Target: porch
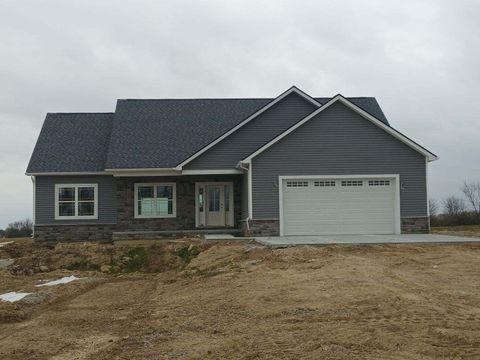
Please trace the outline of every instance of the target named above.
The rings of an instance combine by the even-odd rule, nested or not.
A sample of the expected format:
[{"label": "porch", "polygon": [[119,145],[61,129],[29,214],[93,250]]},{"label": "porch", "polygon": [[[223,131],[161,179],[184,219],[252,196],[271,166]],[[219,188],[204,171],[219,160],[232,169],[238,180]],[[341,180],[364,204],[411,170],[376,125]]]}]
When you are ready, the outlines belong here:
[{"label": "porch", "polygon": [[249,206],[241,200],[247,196],[242,196],[243,174],[230,174],[228,175],[199,175],[156,177],[116,177],[117,223],[113,236],[114,240],[122,239],[155,238],[178,236],[191,236],[209,233],[229,233],[237,235],[241,233],[242,210]]}]

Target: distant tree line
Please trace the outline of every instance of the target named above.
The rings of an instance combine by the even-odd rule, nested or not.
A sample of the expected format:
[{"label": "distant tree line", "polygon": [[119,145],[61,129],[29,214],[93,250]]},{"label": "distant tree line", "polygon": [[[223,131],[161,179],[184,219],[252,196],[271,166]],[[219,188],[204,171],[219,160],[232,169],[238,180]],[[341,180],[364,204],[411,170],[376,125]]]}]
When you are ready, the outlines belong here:
[{"label": "distant tree line", "polygon": [[32,236],[33,228],[33,223],[31,219],[27,219],[23,220],[17,221],[9,224],[5,230],[0,229],[0,238],[4,237],[5,238],[9,238],[28,237]]},{"label": "distant tree line", "polygon": [[474,182],[470,182],[464,181],[463,185],[460,188],[463,197],[451,195],[442,200],[440,203],[435,200],[430,200],[429,203],[431,226],[447,226],[470,225],[480,224],[480,181]]}]

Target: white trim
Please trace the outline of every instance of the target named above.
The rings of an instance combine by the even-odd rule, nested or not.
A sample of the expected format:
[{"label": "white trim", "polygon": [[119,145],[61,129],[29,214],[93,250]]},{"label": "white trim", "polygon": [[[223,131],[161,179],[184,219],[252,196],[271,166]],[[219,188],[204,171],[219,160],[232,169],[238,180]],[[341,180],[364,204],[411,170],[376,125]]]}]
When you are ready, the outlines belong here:
[{"label": "white trim", "polygon": [[395,234],[401,234],[401,224],[400,201],[400,178],[399,174],[371,174],[363,175],[306,175],[302,176],[298,175],[280,176],[278,177],[279,199],[279,224],[280,236],[284,236],[284,224],[283,201],[283,181],[290,179],[320,179],[324,178],[333,179],[347,179],[351,178],[366,179],[372,178],[391,179],[395,180],[395,205],[394,214],[395,218],[394,229]]},{"label": "white trim", "polygon": [[112,176],[117,177],[136,177],[157,176],[182,176],[181,172],[173,171],[152,171],[148,172],[144,171],[139,171],[135,172],[134,171],[130,172],[113,172]]},{"label": "white trim", "polygon": [[204,175],[229,174],[242,174],[243,172],[242,170],[236,169],[215,169],[211,170],[184,170],[180,173],[183,175]]},{"label": "white trim", "polygon": [[[54,200],[55,204],[55,220],[77,220],[98,219],[98,184],[86,183],[88,184],[55,184],[55,190],[54,194],[55,198]],[[78,207],[79,203],[78,194],[78,187],[94,187],[94,215],[84,216],[78,216]],[[71,187],[75,188],[75,201],[69,201],[74,203],[75,216],[60,216],[59,211],[59,192],[60,188],[67,188]]]},{"label": "white trim", "polygon": [[248,170],[248,210],[249,218],[252,219],[253,217],[253,192],[252,188],[253,164],[254,163],[250,162]]},{"label": "white trim", "polygon": [[431,221],[430,214],[429,201],[428,182],[428,162],[426,159],[425,164],[425,185],[426,199],[427,205],[426,203],[427,208],[428,224],[428,228],[430,232],[430,219]]},{"label": "white trim", "polygon": [[393,128],[385,124],[345,98],[341,95],[337,95],[321,107],[310,114],[293,126],[285,131],[241,161],[244,163],[248,163],[255,157],[286,136],[323,111],[338,101],[342,102],[342,103],[358,113],[363,117],[387,132],[413,149],[425,156],[430,161],[434,161],[438,159],[436,155],[423,148]]},{"label": "white trim", "polygon": [[115,169],[105,169],[105,171],[112,172],[135,172],[139,171],[146,172],[162,172],[175,171],[175,169],[173,168],[129,168],[123,169],[119,168],[117,169],[113,168]]},{"label": "white trim", "polygon": [[[228,212],[228,221],[226,217],[227,213],[224,205],[225,219],[225,223],[224,227],[234,227],[234,214],[235,210],[234,203],[234,183],[231,181],[211,181],[207,182],[195,182],[195,226],[198,228],[209,228],[208,224],[204,225],[200,225],[200,214],[198,206],[198,200],[199,188],[211,185],[221,185],[230,187],[229,198],[229,206],[230,210]],[[206,202],[205,200],[207,195],[204,189],[204,210],[205,222],[206,220]],[[224,204],[225,202],[225,193],[224,195]]]},{"label": "white trim", "polygon": [[292,87],[271,101],[253,114],[231,129],[197,152],[176,166],[175,170],[182,170],[183,166],[190,162],[218,143],[234,132],[236,131],[267,110],[292,93],[295,93],[311,103],[316,106],[320,108],[321,104],[307,94],[302,91],[293,85]]},{"label": "white trim", "polygon": [[101,171],[99,172],[43,172],[29,173],[25,173],[25,175],[30,176],[66,176],[70,175],[74,176],[81,175],[110,175],[112,174],[106,171]]},{"label": "white trim", "polygon": [[177,170],[173,168],[163,169],[140,169],[107,169],[102,172],[55,172],[33,173],[26,173],[27,176],[70,176],[93,175],[112,175],[116,177],[152,176],[170,176],[193,175],[207,175],[230,174],[242,174],[244,171],[237,169],[212,169],[190,170]]},{"label": "white trim", "polygon": [[154,176],[177,176],[200,175],[210,175],[233,174],[242,174],[244,171],[237,169],[217,169],[203,170],[205,169],[197,170],[176,170],[172,169],[166,170],[158,170],[153,169],[149,170],[136,169],[132,169],[128,171],[123,170],[117,171],[113,171],[112,173],[114,177],[131,177]]},{"label": "white trim", "polygon": [[[177,201],[176,196],[176,183],[172,182],[160,182],[156,183],[134,183],[134,218],[138,219],[159,218],[176,218],[176,205]],[[154,189],[154,199],[157,199],[157,186],[172,186],[172,214],[154,216],[138,215],[138,186],[152,186]]]}]

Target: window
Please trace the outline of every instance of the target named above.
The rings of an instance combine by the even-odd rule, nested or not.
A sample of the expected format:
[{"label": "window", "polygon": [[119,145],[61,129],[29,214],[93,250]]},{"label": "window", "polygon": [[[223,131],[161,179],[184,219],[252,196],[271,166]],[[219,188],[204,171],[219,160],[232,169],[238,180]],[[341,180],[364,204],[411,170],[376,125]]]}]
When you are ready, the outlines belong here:
[{"label": "window", "polygon": [[176,188],[175,183],[163,183],[145,184],[139,183],[135,185],[135,218],[161,218],[176,217]]},{"label": "window", "polygon": [[324,181],[316,181],[314,182],[314,186],[319,187],[334,187],[336,184],[334,180],[328,180]]},{"label": "window", "polygon": [[216,212],[220,211],[220,188],[218,187],[212,187],[208,189],[208,211],[211,212]]},{"label": "window", "polygon": [[390,184],[390,180],[369,180],[368,182],[369,186],[389,186]]},{"label": "window", "polygon": [[363,186],[363,181],[359,180],[345,180],[341,181],[341,186]]},{"label": "window", "polygon": [[287,181],[286,187],[308,187],[308,181]]},{"label": "window", "polygon": [[204,187],[200,187],[198,191],[198,208],[200,212],[203,212],[204,210]]},{"label": "window", "polygon": [[98,219],[97,212],[98,200],[97,191],[97,184],[55,184],[55,220],[82,219]]}]

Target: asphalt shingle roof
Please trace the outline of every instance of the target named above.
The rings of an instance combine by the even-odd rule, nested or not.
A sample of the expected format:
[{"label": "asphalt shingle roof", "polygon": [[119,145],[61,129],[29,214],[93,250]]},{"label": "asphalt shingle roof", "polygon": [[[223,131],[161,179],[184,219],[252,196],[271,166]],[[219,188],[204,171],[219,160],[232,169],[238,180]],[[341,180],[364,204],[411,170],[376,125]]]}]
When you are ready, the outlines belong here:
[{"label": "asphalt shingle roof", "polygon": [[[46,118],[26,173],[53,172],[82,172],[101,171],[105,169],[150,168],[172,168],[238,124],[274,99],[268,98],[251,98],[249,99],[198,99],[118,100],[115,113],[49,113]],[[383,122],[389,124],[375,98],[367,97],[355,97],[348,99]],[[322,105],[331,98],[314,98]]]},{"label": "asphalt shingle roof", "polygon": [[103,171],[107,153],[113,117],[113,113],[48,113],[39,136],[27,169],[27,173],[54,172],[90,172]]}]

